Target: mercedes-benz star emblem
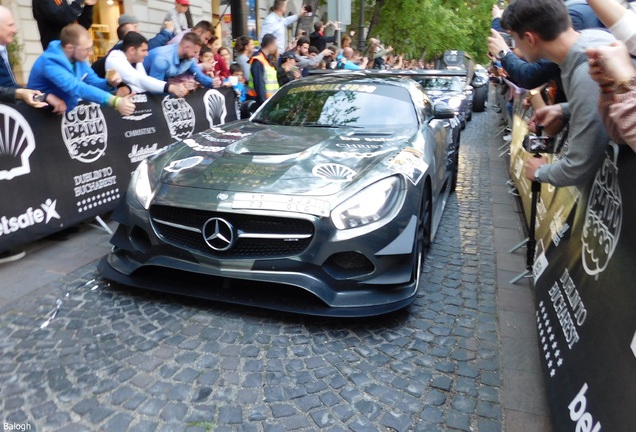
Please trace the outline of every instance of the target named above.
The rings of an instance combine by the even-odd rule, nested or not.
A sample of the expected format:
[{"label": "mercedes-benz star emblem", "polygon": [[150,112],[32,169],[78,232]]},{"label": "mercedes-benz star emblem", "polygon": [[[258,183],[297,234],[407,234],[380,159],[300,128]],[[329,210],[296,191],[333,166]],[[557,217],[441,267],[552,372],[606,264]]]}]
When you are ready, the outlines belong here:
[{"label": "mercedes-benz star emblem", "polygon": [[216,251],[225,251],[229,249],[233,246],[235,238],[234,230],[231,224],[224,219],[215,217],[207,220],[203,227],[202,233],[206,244]]}]

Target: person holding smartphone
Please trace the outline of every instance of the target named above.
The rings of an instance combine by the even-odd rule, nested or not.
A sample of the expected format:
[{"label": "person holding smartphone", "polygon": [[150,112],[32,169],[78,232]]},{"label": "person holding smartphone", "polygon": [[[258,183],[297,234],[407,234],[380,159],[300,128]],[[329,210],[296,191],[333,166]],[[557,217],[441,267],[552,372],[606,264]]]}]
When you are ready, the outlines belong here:
[{"label": "person holding smartphone", "polygon": [[303,6],[299,14],[296,15],[286,16],[287,6],[287,0],[274,0],[274,3],[271,9],[271,13],[266,17],[261,27],[261,42],[264,35],[269,34],[273,35],[276,39],[279,56],[283,54],[287,46],[287,27],[296,22],[301,17],[305,16],[309,13],[307,6]]},{"label": "person holding smartphone", "polygon": [[277,72],[278,82],[280,86],[282,86],[292,81],[301,77],[300,68],[297,66],[296,57],[293,51],[289,51],[284,53],[280,58],[280,67],[277,68]]}]

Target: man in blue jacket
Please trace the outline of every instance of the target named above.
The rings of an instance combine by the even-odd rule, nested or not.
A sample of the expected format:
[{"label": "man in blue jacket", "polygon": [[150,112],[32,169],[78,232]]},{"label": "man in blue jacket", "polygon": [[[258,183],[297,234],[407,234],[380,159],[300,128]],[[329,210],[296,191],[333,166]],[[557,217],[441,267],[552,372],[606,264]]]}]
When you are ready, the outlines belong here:
[{"label": "man in blue jacket", "polygon": [[93,47],[88,31],[79,24],[69,24],[62,29],[59,41],[52,41],[45,52],[36,60],[29,78],[28,88],[39,90],[45,93],[51,93],[63,99],[67,106],[67,110],[71,110],[78,105],[79,99],[111,106],[124,115],[129,115],[134,112],[135,106],[130,96],[120,98],[109,93],[121,82],[121,78],[117,73],[109,80],[97,76],[88,63],[88,58]]},{"label": "man in blue jacket", "polygon": [[198,58],[202,43],[199,35],[193,32],[188,32],[183,37],[179,44],[171,44],[151,50],[144,61],[144,66],[149,76],[163,81],[167,81],[172,78],[181,77],[191,77],[205,87],[218,87],[222,84],[219,79],[214,80],[203,73],[194,60]]}]

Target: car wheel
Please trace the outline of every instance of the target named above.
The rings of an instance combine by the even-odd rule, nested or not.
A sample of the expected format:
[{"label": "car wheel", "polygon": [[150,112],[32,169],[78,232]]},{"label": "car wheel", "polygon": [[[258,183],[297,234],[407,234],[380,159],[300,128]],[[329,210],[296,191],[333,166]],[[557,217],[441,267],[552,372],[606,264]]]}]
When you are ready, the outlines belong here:
[{"label": "car wheel", "polygon": [[425,183],[420,209],[416,242],[416,252],[414,266],[414,279],[419,287],[419,282],[424,264],[426,255],[430,246],[432,213],[432,206],[430,196],[430,190],[428,184]]},{"label": "car wheel", "polygon": [[487,96],[488,86],[484,85],[485,86],[479,87],[475,90],[473,105],[473,110],[476,112],[481,112],[485,111],[486,102]]},{"label": "car wheel", "polygon": [[467,121],[471,121],[472,119],[472,117],[473,111],[471,110],[467,112],[466,119]]},{"label": "car wheel", "polygon": [[466,127],[466,120],[462,120],[461,123],[461,130],[464,130]]}]

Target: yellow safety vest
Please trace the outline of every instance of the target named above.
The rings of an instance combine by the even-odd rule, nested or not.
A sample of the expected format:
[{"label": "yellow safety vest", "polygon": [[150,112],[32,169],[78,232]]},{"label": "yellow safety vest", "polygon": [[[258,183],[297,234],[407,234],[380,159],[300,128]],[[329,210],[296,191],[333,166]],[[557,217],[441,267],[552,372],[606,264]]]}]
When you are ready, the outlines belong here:
[{"label": "yellow safety vest", "polygon": [[[255,60],[261,62],[264,68],[265,76],[265,82],[266,98],[269,99],[279,88],[276,68],[272,66],[268,60],[261,51],[258,55],[254,56],[250,59],[250,66]],[[256,92],[252,87],[248,91],[248,95],[252,97],[258,97]]]}]

